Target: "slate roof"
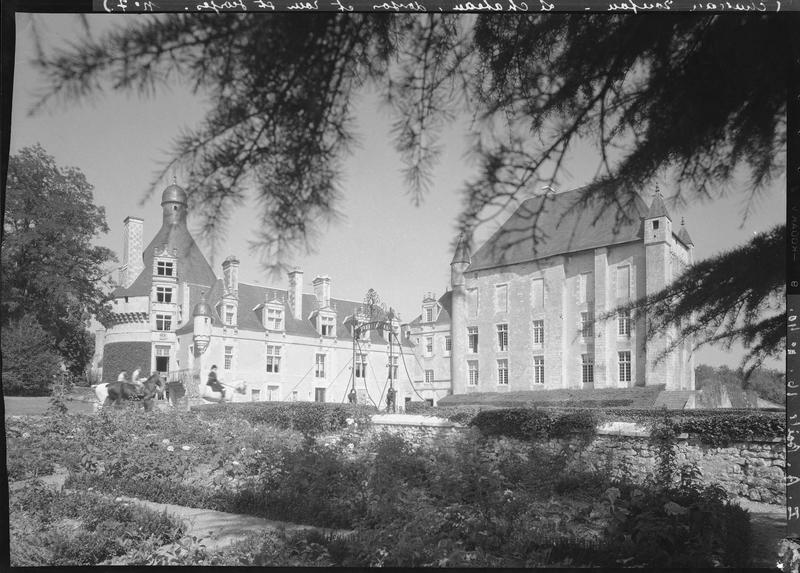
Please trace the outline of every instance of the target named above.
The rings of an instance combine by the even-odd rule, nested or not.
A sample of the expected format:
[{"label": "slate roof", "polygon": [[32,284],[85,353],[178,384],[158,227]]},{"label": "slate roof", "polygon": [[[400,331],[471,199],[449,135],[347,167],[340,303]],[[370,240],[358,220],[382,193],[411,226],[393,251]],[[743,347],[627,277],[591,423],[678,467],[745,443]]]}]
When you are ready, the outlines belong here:
[{"label": "slate roof", "polygon": [[600,197],[594,194],[585,205],[580,205],[585,193],[593,189],[589,186],[565,192],[537,196],[526,200],[492,236],[489,240],[472,255],[472,262],[466,272],[535,260],[551,256],[639,240],[643,237],[642,221],[647,215],[649,210],[643,199],[635,193],[622,209],[616,206],[606,206]]},{"label": "slate roof", "polygon": [[676,236],[684,245],[689,246],[694,244],[688,232],[683,224],[682,224]]},{"label": "slate roof", "polygon": [[661,195],[660,192],[656,191],[655,196],[650,206],[646,216],[647,219],[662,217],[666,217],[672,220]]},{"label": "slate roof", "polygon": [[178,258],[177,271],[178,282],[187,282],[192,284],[205,286],[206,290],[216,282],[217,278],[209,264],[186,227],[185,223],[176,223],[172,224],[164,224],[143,252],[143,259],[144,269],[128,288],[119,287],[113,291],[113,297],[130,296],[149,296],[152,286],[154,253],[157,247],[160,251],[166,245],[170,253],[175,252]]},{"label": "slate roof", "polygon": [[441,309],[436,319],[433,323],[425,322],[423,324],[421,314],[414,318],[407,326],[412,327],[432,324],[437,325],[450,324],[451,320],[450,316],[452,300],[452,291],[447,291],[438,299],[438,303],[441,305]]}]

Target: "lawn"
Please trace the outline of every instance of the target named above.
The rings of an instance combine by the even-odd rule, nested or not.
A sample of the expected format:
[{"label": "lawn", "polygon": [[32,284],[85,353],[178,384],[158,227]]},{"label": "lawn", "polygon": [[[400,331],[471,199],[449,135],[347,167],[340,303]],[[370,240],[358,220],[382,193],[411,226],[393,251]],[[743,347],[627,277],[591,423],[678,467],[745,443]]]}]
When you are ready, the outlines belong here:
[{"label": "lawn", "polygon": [[[5,413],[6,416],[40,416],[45,415],[50,405],[50,397],[4,397]],[[85,414],[93,411],[93,403],[79,400],[72,400],[66,402],[69,412],[75,414]]]}]

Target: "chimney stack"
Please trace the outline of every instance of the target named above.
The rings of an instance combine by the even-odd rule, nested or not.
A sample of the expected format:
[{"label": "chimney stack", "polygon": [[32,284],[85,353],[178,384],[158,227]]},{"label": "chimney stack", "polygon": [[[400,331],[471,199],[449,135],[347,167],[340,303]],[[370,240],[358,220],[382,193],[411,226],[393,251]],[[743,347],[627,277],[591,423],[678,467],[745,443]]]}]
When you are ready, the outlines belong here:
[{"label": "chimney stack", "polygon": [[294,318],[298,320],[302,319],[302,302],[303,280],[303,271],[298,268],[296,268],[288,273],[289,278],[288,301]]},{"label": "chimney stack", "polygon": [[320,308],[328,308],[330,305],[330,295],[331,281],[330,276],[325,275],[315,277],[313,283],[315,296],[316,296],[318,304]]},{"label": "chimney stack", "polygon": [[223,271],[225,292],[236,293],[238,292],[238,280],[239,260],[233,255],[231,255],[225,259],[222,264]]},{"label": "chimney stack", "polygon": [[119,282],[123,288],[129,287],[144,269],[143,260],[143,219],[129,216],[125,218],[124,223],[123,248],[123,259],[119,274]]}]

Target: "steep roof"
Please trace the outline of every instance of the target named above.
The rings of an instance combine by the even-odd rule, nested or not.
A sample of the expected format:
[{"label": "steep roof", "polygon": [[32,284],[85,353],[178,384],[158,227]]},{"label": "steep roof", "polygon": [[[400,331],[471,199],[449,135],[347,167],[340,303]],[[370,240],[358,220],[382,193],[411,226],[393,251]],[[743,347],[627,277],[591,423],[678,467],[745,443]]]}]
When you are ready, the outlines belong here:
[{"label": "steep roof", "polygon": [[462,233],[459,237],[451,264],[458,263],[470,263],[470,251],[468,242]]},{"label": "steep roof", "polygon": [[118,287],[113,293],[114,297],[127,296],[146,296],[151,294],[154,254],[156,248],[161,249],[166,245],[167,249],[178,257],[177,272],[178,281],[202,285],[209,287],[215,283],[217,279],[211,267],[192,237],[184,223],[164,224],[143,252],[143,259],[144,269],[128,288]]},{"label": "steep roof", "polygon": [[694,245],[694,244],[690,236],[683,223],[682,224],[677,234],[677,238],[686,246]]},{"label": "steep roof", "polygon": [[589,186],[556,194],[541,195],[525,200],[511,216],[473,256],[467,272],[482,269],[536,260],[551,256],[633,241],[642,238],[642,220],[648,212],[648,207],[636,193],[622,206],[606,205],[597,194],[583,201],[586,193],[593,190]]},{"label": "steep roof", "polygon": [[450,324],[451,320],[450,316],[452,300],[452,291],[447,291],[438,299],[441,309],[436,319],[433,323],[423,323],[421,314],[415,317],[407,326],[412,327],[419,326],[423,324],[429,325],[432,324],[437,325]]},{"label": "steep roof", "polygon": [[646,216],[647,219],[662,217],[668,217],[671,221],[671,218],[661,195],[657,190],[654,198],[650,206]]}]

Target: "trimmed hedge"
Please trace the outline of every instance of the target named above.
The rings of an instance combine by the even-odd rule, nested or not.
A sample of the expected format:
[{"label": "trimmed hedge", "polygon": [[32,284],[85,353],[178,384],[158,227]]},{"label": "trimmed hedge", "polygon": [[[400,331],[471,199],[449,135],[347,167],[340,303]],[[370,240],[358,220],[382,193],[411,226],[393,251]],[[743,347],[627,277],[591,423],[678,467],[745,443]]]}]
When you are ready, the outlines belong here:
[{"label": "trimmed hedge", "polygon": [[196,411],[204,418],[210,420],[223,420],[231,416],[239,417],[252,424],[261,424],[298,431],[307,436],[311,436],[343,429],[348,426],[347,420],[350,419],[361,425],[370,423],[372,415],[378,413],[374,406],[309,402],[248,402],[246,403],[233,403],[207,404],[193,407],[191,411]]},{"label": "trimmed hedge", "polygon": [[555,414],[549,411],[532,409],[516,408],[480,412],[468,423],[478,428],[485,436],[503,436],[521,439],[537,439],[560,438],[579,434],[587,437],[595,435],[598,423],[598,419],[592,410],[585,410]]}]

